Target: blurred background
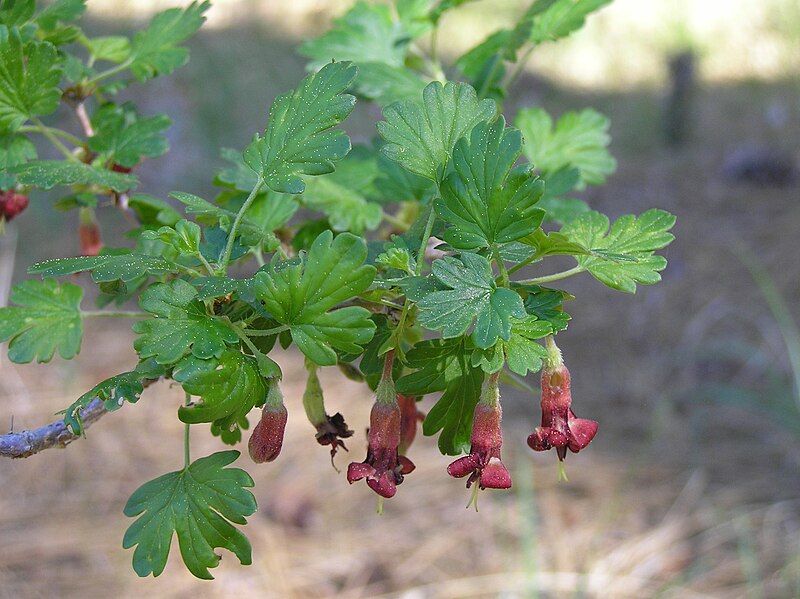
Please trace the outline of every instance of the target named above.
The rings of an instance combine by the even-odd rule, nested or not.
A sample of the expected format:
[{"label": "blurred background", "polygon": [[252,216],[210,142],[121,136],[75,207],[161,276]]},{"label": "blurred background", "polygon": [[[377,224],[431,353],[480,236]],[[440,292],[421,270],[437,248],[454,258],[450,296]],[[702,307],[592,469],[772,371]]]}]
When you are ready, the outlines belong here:
[{"label": "blurred background", "polygon": [[[600,420],[600,431],[590,449],[566,460],[569,483],[557,483],[555,455],[533,455],[523,442],[537,418],[538,398],[510,388],[505,393],[506,461],[515,479],[512,492],[483,492],[478,513],[463,510],[469,497],[462,482],[448,478],[433,439],[419,437],[409,455],[419,466],[378,518],[373,494],[363,485],[349,487],[317,443],[300,407],[305,372],[296,353],[279,354],[290,417],[283,454],[274,464],[245,467],[254,475],[260,508],[245,529],[254,547],[254,565],[244,568],[226,553],[212,584],[191,578],[174,554],[160,579],[136,579],[120,541],[128,524],[122,505],[140,483],[181,465],[181,424],[172,416],[183,395],[163,382],[148,389],[142,401],[107,417],[71,447],[0,465],[0,597],[115,596],[202,597],[487,597],[800,597],[800,233],[800,4],[795,0],[617,0],[566,41],[540,48],[505,105],[509,118],[520,108],[539,104],[554,114],[590,106],[609,116],[618,169],[606,185],[585,191],[583,200],[612,217],[660,206],[679,217],[663,283],[629,297],[607,289],[585,274],[564,284],[579,298],[568,307],[573,323],[558,339],[573,374],[573,395],[578,415]],[[294,52],[300,41],[324,30],[351,2],[314,0],[217,0],[202,31],[191,42],[191,62],[172,76],[124,92],[145,113],[164,111],[173,119],[170,154],[141,168],[142,191],[162,197],[174,188],[209,196],[220,147],[241,148],[264,123],[271,99],[300,81],[305,61]],[[90,321],[79,359],[43,366],[0,363],[0,427],[18,430],[42,425],[97,381],[134,366],[128,324]],[[77,253],[77,215],[54,212],[47,197],[41,195],[0,241],[1,298],[35,260]],[[452,58],[522,12],[523,0],[482,0],[453,11],[444,20],[439,51]],[[330,409],[343,412],[357,433],[337,465],[363,458],[369,403],[368,389],[343,379],[335,369],[325,369],[321,377]],[[86,28],[93,33],[129,31],[175,1],[90,0]],[[372,138],[377,109],[360,105],[346,126],[356,142]],[[106,243],[124,245],[122,217],[103,213]],[[196,456],[219,449],[218,442],[198,427],[192,441]]]}]

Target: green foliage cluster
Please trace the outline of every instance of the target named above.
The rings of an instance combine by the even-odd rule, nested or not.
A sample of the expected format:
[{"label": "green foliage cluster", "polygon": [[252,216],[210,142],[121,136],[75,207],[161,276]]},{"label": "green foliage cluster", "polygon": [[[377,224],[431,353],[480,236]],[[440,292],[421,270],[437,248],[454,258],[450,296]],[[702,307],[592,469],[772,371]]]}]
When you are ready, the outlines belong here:
[{"label": "green foliage cluster", "polygon": [[[253,408],[261,405],[282,371],[269,355],[275,346],[295,346],[314,366],[339,366],[374,385],[384,354],[394,349],[397,391],[420,397],[440,393],[422,425],[425,435],[437,435],[441,452],[453,455],[468,449],[473,411],[486,375],[505,371],[518,378],[539,370],[546,355],[541,339],[566,329],[569,319],[563,304],[573,296],[547,285],[584,271],[609,288],[630,293],[658,281],[667,261],[655,252],[670,244],[674,216],[657,209],[611,221],[573,196],[584,187],[601,184],[614,170],[606,118],[591,109],[554,118],[538,106],[522,109],[511,126],[501,114],[503,99],[535,47],[571,35],[608,0],[534,0],[513,28],[498,30],[448,66],[439,61],[436,42],[438,23],[465,0],[396,0],[392,6],[358,1],[327,33],[300,46],[310,74],[271,104],[264,127],[242,151],[223,149],[215,199],[174,191],[171,202],[139,193],[134,168],[167,152],[167,115],[144,116],[122,99],[126,88],[173,72],[189,59],[184,42],[202,26],[208,1],[162,12],[133,37],[87,37],[77,23],[85,9],[84,0],[57,0],[38,10],[33,0],[4,0],[0,6],[0,190],[35,195],[37,189],[62,189],[61,209],[76,209],[92,218],[104,198],[136,217],[130,248],[104,248],[98,255],[47,260],[28,269],[44,279],[25,281],[13,290],[10,307],[0,309],[0,337],[15,363],[74,358],[80,350],[84,319],[105,316],[134,317],[136,367],[98,384],[64,411],[65,423],[82,434],[81,409],[98,397],[112,410],[138,401],[147,382],[164,377],[180,384],[191,402],[173,409],[187,426],[206,425],[226,443],[238,443]],[[142,485],[130,498],[124,514],[137,518],[123,539],[139,576],[162,573],[175,534],[184,563],[194,575],[207,579],[219,560],[215,548],[229,549],[243,565],[252,562],[249,543],[239,528],[256,509],[250,475],[229,465],[240,455],[230,449],[190,462],[182,468]],[[358,101],[378,103],[383,113],[372,143],[353,146],[341,125]],[[101,290],[99,310],[84,310],[80,286],[56,278],[88,271]],[[85,127],[77,134],[44,123],[62,106],[75,112]],[[572,256],[574,268],[520,279],[521,270],[545,268],[551,256]],[[39,158],[40,143],[47,141],[62,159]],[[135,301],[140,311],[113,311]]]}]

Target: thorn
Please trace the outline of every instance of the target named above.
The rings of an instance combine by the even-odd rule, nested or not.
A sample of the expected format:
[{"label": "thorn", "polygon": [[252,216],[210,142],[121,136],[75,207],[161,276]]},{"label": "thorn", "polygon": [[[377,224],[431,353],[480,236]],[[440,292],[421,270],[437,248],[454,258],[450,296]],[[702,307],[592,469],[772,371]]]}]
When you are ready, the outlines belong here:
[{"label": "thorn", "polygon": [[14,430],[14,415],[12,414],[10,418],[10,423],[9,434],[13,434]]}]

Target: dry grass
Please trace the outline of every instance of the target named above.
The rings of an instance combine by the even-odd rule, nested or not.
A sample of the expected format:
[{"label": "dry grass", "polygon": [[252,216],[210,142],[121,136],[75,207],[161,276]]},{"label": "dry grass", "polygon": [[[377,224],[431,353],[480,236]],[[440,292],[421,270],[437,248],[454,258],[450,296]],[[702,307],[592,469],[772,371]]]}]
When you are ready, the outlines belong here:
[{"label": "dry grass", "polygon": [[[362,485],[351,487],[329,465],[326,450],[313,443],[312,429],[301,417],[302,367],[294,354],[281,356],[291,416],[282,458],[270,465],[242,464],[254,474],[260,509],[246,528],[254,548],[254,566],[242,569],[231,555],[225,555],[214,585],[194,580],[182,568],[175,554],[161,579],[138,580],[119,542],[128,523],[120,511],[127,497],[139,484],[180,462],[180,424],[171,416],[181,400],[180,392],[163,383],[149,390],[142,401],[102,420],[82,442],[23,461],[0,463],[0,597],[103,596],[109,588],[118,596],[188,597],[200,592],[209,597],[257,596],[280,597],[493,597],[497,596],[684,597],[785,596],[800,583],[797,558],[798,506],[796,501],[748,504],[747,492],[733,488],[711,491],[700,468],[692,473],[595,451],[583,453],[569,464],[570,484],[557,484],[552,456],[534,457],[522,447],[526,423],[507,418],[508,460],[516,481],[513,493],[483,493],[478,513],[463,510],[468,496],[460,482],[448,479],[431,439],[421,439],[411,454],[420,467],[408,478],[382,517],[375,514],[375,497]],[[80,375],[70,381],[67,369],[3,365],[3,382],[11,369],[20,375],[31,404],[11,404],[5,389],[3,413],[15,412],[17,427],[39,423],[97,378],[125,365],[128,334],[94,328],[86,339]],[[365,430],[369,398],[364,389],[330,371],[322,378],[332,408],[344,410],[356,431]],[[217,443],[201,430],[195,431],[194,455],[216,451]],[[363,436],[353,441],[351,455],[361,460]],[[337,460],[343,466],[350,456]]]}]

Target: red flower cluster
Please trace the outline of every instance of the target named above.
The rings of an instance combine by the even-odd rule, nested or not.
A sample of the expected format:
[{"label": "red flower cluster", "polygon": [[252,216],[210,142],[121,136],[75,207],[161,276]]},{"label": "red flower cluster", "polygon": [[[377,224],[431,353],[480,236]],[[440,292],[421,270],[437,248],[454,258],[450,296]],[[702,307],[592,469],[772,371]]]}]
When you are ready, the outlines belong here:
[{"label": "red flower cluster", "polygon": [[[415,436],[418,422],[425,416],[417,410],[415,397],[396,394],[392,377],[393,351],[386,355],[383,375],[376,391],[376,400],[371,410],[367,455],[364,462],[351,462],[346,473],[349,484],[364,479],[371,489],[384,498],[392,498],[405,477],[416,467],[405,455]],[[560,461],[564,460],[568,449],[576,453],[587,446],[595,436],[598,426],[597,422],[576,417],[571,407],[570,375],[552,338],[547,338],[548,358],[541,375],[541,424],[528,438],[528,444],[535,452],[555,448]],[[456,478],[467,478],[467,488],[484,489],[509,489],[512,485],[511,475],[500,458],[503,441],[501,428],[502,410],[500,405],[499,382],[500,371],[490,375],[473,414],[470,453],[452,462],[447,469],[448,474]],[[250,454],[256,462],[272,461],[280,452],[287,416],[278,385],[273,383],[261,419],[250,438]],[[308,419],[316,426],[318,443],[332,446],[332,456],[338,446],[345,448],[340,438],[352,435],[340,414],[330,417],[326,414],[315,366],[307,364],[309,378],[303,400]]]}]

